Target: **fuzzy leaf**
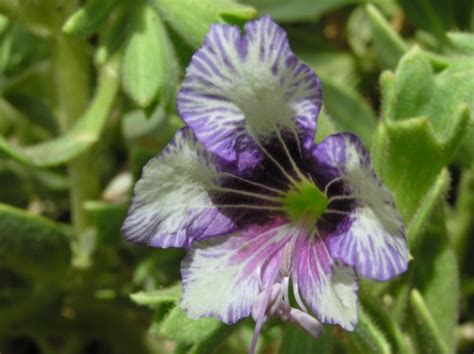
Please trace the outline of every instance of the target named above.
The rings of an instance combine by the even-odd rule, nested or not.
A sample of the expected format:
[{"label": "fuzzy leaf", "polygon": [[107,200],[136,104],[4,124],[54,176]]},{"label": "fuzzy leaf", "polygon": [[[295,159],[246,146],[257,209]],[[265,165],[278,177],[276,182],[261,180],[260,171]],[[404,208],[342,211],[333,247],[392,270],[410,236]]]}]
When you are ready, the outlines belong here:
[{"label": "fuzzy leaf", "polygon": [[337,131],[333,122],[333,121],[326,111],[327,110],[323,107],[318,117],[318,127],[316,137],[316,142],[319,143],[325,138],[330,135],[336,133]]},{"label": "fuzzy leaf", "polygon": [[0,204],[0,263],[16,271],[34,276],[38,275],[49,277],[64,273],[69,266],[71,255],[68,238],[63,228],[48,220],[28,213],[23,210]]},{"label": "fuzzy leaf", "polygon": [[127,6],[122,4],[122,6],[119,6],[116,10],[116,17],[112,24],[101,34],[99,43],[95,53],[94,59],[97,65],[103,65],[110,57],[120,46],[125,39],[127,32],[127,26],[123,25],[128,21],[129,9]]},{"label": "fuzzy leaf", "polygon": [[450,2],[446,1],[418,0],[416,1],[408,0],[400,0],[399,2],[410,21],[418,27],[433,33],[441,42],[446,42],[446,38],[445,31],[450,28],[453,15],[453,7]]},{"label": "fuzzy leaf", "polygon": [[88,0],[85,5],[68,18],[63,27],[63,31],[67,33],[82,37],[86,37],[96,32],[107,18],[119,0]]},{"label": "fuzzy leaf", "polygon": [[450,185],[450,177],[447,169],[445,167],[436,178],[434,183],[423,198],[418,209],[407,226],[407,232],[410,243],[413,246],[419,238],[419,237],[424,230],[425,225],[432,214],[436,206],[442,201],[446,194]]},{"label": "fuzzy leaf", "polygon": [[142,107],[148,107],[158,96],[167,103],[173,95],[177,79],[177,72],[176,59],[174,55],[174,51],[164,25],[154,10],[145,2],[142,2],[131,8],[133,12],[131,17],[130,32],[125,46],[121,72],[123,89],[132,100],[138,105]]},{"label": "fuzzy leaf", "polygon": [[376,118],[371,108],[361,95],[348,87],[321,76],[324,95],[324,102],[326,110],[335,126],[338,131],[350,131],[358,134],[366,146],[370,146],[376,125]]},{"label": "fuzzy leaf", "polygon": [[276,20],[282,22],[292,22],[306,20],[313,20],[318,18],[330,11],[346,5],[361,2],[361,0],[320,0],[316,1],[308,0],[295,0],[291,1],[283,0],[247,0],[246,3],[254,7],[262,14],[269,14]]},{"label": "fuzzy leaf", "polygon": [[118,84],[117,61],[115,57],[101,69],[98,86],[95,96],[88,109],[72,128],[71,130],[64,135],[52,140],[35,145],[26,147],[21,147],[10,144],[2,137],[0,137],[0,151],[12,158],[25,164],[42,167],[55,166],[66,162],[76,157],[91,147],[98,139],[110,111],[118,90]]},{"label": "fuzzy leaf", "polygon": [[457,198],[455,208],[451,212],[451,216],[448,220],[448,229],[456,252],[459,265],[463,267],[466,256],[469,250],[468,243],[470,240],[470,231],[474,223],[472,216],[472,212],[474,209],[474,165],[470,169],[464,171],[459,182],[457,193]]},{"label": "fuzzy leaf", "polygon": [[[373,157],[374,165],[388,187],[394,192],[396,203],[407,225],[417,212],[424,198],[444,166],[450,162],[456,149],[464,135],[469,121],[469,108],[462,98],[456,97],[448,92],[449,85],[445,85],[442,73],[435,77],[429,62],[418,48],[414,48],[403,57],[395,74],[387,72],[382,75],[381,84],[383,91],[383,120],[378,128],[373,148]],[[447,106],[437,112],[436,108],[441,104],[437,102],[444,93],[443,103]]]},{"label": "fuzzy leaf", "polygon": [[445,343],[442,341],[440,332],[435,323],[428,307],[422,296],[416,289],[411,291],[410,298],[411,311],[412,311],[415,321],[416,338],[419,343],[420,348],[423,352],[427,352],[435,354],[446,354],[450,353]]},{"label": "fuzzy leaf", "polygon": [[255,9],[246,5],[242,5],[232,0],[183,0],[179,1],[171,0],[151,0],[152,4],[164,19],[189,44],[195,48],[201,46],[204,38],[211,24],[215,23],[234,22],[240,22],[252,19],[256,14]]},{"label": "fuzzy leaf", "polygon": [[105,245],[116,246],[123,242],[120,229],[125,218],[127,210],[125,206],[95,201],[90,201],[85,203],[85,209],[92,214],[96,229],[99,242]]},{"label": "fuzzy leaf", "polygon": [[457,49],[462,52],[469,54],[474,55],[474,34],[466,32],[449,32],[447,35],[448,37],[456,48]]},{"label": "fuzzy leaf", "polygon": [[371,27],[374,46],[379,59],[386,68],[395,68],[401,56],[407,51],[407,47],[400,35],[394,30],[376,7],[370,4],[367,7],[367,12]]},{"label": "fuzzy leaf", "polygon": [[141,291],[130,295],[131,299],[136,303],[140,305],[157,306],[157,305],[173,303],[177,304],[181,296],[181,286],[182,285],[179,284],[166,288],[153,291]]},{"label": "fuzzy leaf", "polygon": [[425,302],[430,311],[431,320],[432,320],[439,332],[440,339],[448,348],[450,352],[454,352],[456,335],[456,326],[458,317],[460,292],[459,273],[455,253],[450,241],[447,237],[447,232],[445,222],[445,218],[443,205],[438,203],[438,207],[435,212],[421,241],[413,251],[415,259],[412,264],[414,275],[412,280],[415,288],[417,288],[423,296]]},{"label": "fuzzy leaf", "polygon": [[361,352],[367,354],[388,354],[392,352],[390,344],[382,331],[374,322],[366,312],[361,309],[359,313],[359,322],[356,328],[356,330],[348,335],[350,347],[349,352],[353,352],[356,348]]},{"label": "fuzzy leaf", "polygon": [[322,335],[317,338],[312,337],[299,327],[291,325],[286,325],[284,328],[283,338],[279,353],[284,354],[330,354],[332,351],[332,332],[330,327],[326,327]]},{"label": "fuzzy leaf", "polygon": [[407,353],[408,351],[406,342],[401,329],[397,323],[388,313],[385,309],[383,303],[375,296],[371,294],[368,287],[363,287],[361,293],[360,297],[364,310],[370,315],[373,320],[380,328],[393,349],[393,353]]},{"label": "fuzzy leaf", "polygon": [[172,309],[168,315],[163,321],[161,327],[161,333],[167,338],[181,343],[192,344],[202,341],[212,336],[214,332],[218,331],[226,325],[214,318],[202,318],[193,320],[187,317],[183,310],[177,305]]}]

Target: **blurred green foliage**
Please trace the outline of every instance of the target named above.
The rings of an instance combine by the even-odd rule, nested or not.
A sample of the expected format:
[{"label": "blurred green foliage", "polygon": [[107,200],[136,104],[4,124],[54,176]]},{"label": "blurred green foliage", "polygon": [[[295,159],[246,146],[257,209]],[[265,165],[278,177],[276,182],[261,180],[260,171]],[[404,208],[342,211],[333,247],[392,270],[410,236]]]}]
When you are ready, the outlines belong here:
[{"label": "blurred green foliage", "polygon": [[179,264],[184,251],[130,246],[119,235],[133,184],[147,160],[163,148],[182,124],[176,114],[174,100],[184,69],[212,23],[244,24],[248,20],[268,13],[286,28],[293,50],[320,75],[324,91],[324,108],[319,119],[318,140],[336,131],[354,131],[371,151],[376,170],[394,195],[407,227],[412,258],[408,272],[392,282],[381,284],[364,281],[361,285],[360,325],[350,334],[328,325],[321,339],[310,338],[298,328],[271,321],[266,325],[259,342],[259,353],[303,354],[308,353],[471,353],[474,346],[474,266],[474,191],[474,2],[467,0],[241,0],[142,0],[133,2],[122,0],[0,0],[0,350],[1,354],[170,353],[246,353],[254,324],[247,320],[228,327],[213,319],[189,320],[180,308]]}]

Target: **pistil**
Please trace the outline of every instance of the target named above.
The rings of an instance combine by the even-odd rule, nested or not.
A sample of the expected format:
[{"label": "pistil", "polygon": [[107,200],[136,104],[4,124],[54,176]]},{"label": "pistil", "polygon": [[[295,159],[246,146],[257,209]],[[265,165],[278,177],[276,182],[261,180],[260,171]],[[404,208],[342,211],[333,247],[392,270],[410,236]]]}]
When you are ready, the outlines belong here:
[{"label": "pistil", "polygon": [[296,221],[306,218],[315,223],[326,210],[329,202],[327,197],[314,183],[307,179],[306,179],[294,185],[292,189],[289,190],[283,198],[283,208],[291,220]]}]

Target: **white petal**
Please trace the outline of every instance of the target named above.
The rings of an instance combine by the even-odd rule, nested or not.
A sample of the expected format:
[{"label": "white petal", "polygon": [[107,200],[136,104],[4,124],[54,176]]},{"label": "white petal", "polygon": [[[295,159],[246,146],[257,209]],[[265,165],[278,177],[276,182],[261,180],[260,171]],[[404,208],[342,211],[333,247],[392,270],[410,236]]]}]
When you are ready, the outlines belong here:
[{"label": "white petal", "polygon": [[190,318],[196,318],[210,316],[217,317],[227,323],[233,323],[242,318],[250,315],[258,296],[267,285],[272,287],[270,276],[279,271],[283,248],[290,238],[294,236],[291,225],[281,220],[275,220],[269,224],[262,226],[255,225],[242,232],[224,237],[218,237],[194,243],[188,255],[182,263],[183,295],[181,305]]},{"label": "white petal", "polygon": [[197,141],[189,129],[185,128],[178,132],[174,139],[161,154],[150,161],[144,168],[142,178],[137,182],[128,215],[123,226],[122,231],[126,239],[132,242],[144,242],[157,247],[179,247],[189,245],[193,240],[229,232],[234,226],[230,219],[218,211],[213,205],[209,196],[208,189],[216,185],[218,177],[215,162],[212,158]]}]

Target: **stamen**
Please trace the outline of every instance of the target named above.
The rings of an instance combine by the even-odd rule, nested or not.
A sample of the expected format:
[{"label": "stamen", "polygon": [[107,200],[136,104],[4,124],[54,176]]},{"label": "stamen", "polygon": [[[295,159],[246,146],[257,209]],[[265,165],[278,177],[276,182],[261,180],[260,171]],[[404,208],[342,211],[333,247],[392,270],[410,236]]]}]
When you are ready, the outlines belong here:
[{"label": "stamen", "polygon": [[289,296],[289,276],[285,276],[282,281],[283,289],[283,295],[284,301],[288,304],[290,303]]},{"label": "stamen", "polygon": [[328,203],[330,203],[334,201],[343,200],[355,200],[360,199],[365,200],[356,195],[340,195],[338,196],[334,196],[328,199]]},{"label": "stamen", "polygon": [[290,175],[287,172],[273,156],[267,151],[259,141],[258,138],[254,138],[254,140],[259,148],[264,152],[264,153],[280,170],[287,179],[294,185],[295,185],[299,182],[296,180]]},{"label": "stamen", "polygon": [[226,172],[222,172],[222,174],[226,176],[235,178],[241,181],[249,184],[252,185],[266,189],[273,192],[283,195],[285,194],[285,192],[268,186],[255,182],[251,181],[241,177]]},{"label": "stamen", "polygon": [[344,175],[340,175],[342,176],[337,177],[332,180],[325,186],[324,193],[325,194],[327,195],[327,193],[330,187],[339,181],[344,179],[345,177]]},{"label": "stamen", "polygon": [[297,282],[293,282],[293,292],[296,302],[300,309],[306,312],[308,312],[308,310],[303,302],[301,297],[300,295],[299,288]]},{"label": "stamen", "polygon": [[249,351],[249,354],[255,354],[256,347],[258,338],[261,331],[262,326],[265,319],[265,313],[269,304],[271,297],[273,285],[279,273],[279,268],[275,267],[274,274],[271,274],[270,278],[265,288],[263,297],[260,308],[258,312],[258,315]]},{"label": "stamen", "polygon": [[258,205],[242,204],[211,204],[213,205],[208,205],[190,206],[189,209],[204,209],[225,208],[236,208],[261,210],[274,211],[284,211],[283,207],[273,206]]},{"label": "stamen", "polygon": [[328,209],[324,212],[330,214],[350,215],[352,214],[350,212],[342,211],[332,209]]},{"label": "stamen", "polygon": [[279,129],[276,129],[278,139],[282,145],[285,152],[291,165],[292,165],[293,169],[300,178],[302,180],[306,179],[304,175],[298,167],[296,163],[292,157],[288,148],[282,137],[280,132]]},{"label": "stamen", "polygon": [[281,198],[272,197],[257,193],[245,191],[230,188],[218,187],[211,187],[210,190],[214,190],[219,191],[226,192],[243,195],[244,196],[248,196],[277,203],[281,204],[282,201]]},{"label": "stamen", "polygon": [[254,205],[240,204],[233,205],[231,204],[215,204],[214,207],[221,208],[234,208],[253,209],[258,210],[277,211],[284,211],[283,207],[263,206]]},{"label": "stamen", "polygon": [[296,140],[297,144],[298,151],[301,159],[302,157],[303,159],[303,155],[301,147],[301,142],[299,138],[298,133],[295,127],[293,127],[292,132]]},{"label": "stamen", "polygon": [[281,263],[280,267],[281,273],[283,276],[287,277],[290,273],[292,262],[294,247],[294,240],[290,240],[285,246],[283,250],[282,260]]}]

